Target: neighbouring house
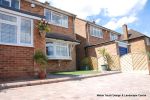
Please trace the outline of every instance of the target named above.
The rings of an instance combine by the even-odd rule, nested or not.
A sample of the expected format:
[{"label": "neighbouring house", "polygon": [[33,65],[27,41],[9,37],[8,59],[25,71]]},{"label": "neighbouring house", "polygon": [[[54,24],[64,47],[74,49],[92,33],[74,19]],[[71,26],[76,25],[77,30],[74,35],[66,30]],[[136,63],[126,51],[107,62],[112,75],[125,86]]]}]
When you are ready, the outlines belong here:
[{"label": "neighbouring house", "polygon": [[150,75],[150,69],[149,58],[146,53],[149,52],[150,52],[150,37],[147,36],[142,33],[139,32],[132,29],[128,30],[128,29],[127,25],[123,25],[123,34],[120,39],[120,41],[123,41],[127,43],[129,45],[123,50],[128,52],[126,54],[125,56],[121,58],[120,62],[122,65],[122,71],[138,71],[148,73],[148,71]]},{"label": "neighbouring house", "polygon": [[[80,45],[77,46],[77,63],[79,67],[82,60],[83,59],[85,58],[83,57],[87,57],[89,56],[98,58],[98,53],[96,49],[97,47],[99,50],[99,47],[102,48],[102,43],[105,47],[107,45],[108,49],[112,55],[117,55],[117,45],[115,41],[115,40],[119,40],[121,36],[121,34],[112,30],[109,29],[96,24],[94,23],[96,22],[92,22],[88,21],[78,18],[76,18],[75,21],[75,28],[76,38],[81,41]],[[98,67],[94,66],[93,66],[94,68],[92,69],[96,69]],[[109,49],[110,48],[112,49]]]},{"label": "neighbouring house", "polygon": [[97,63],[92,66],[94,70],[95,70],[103,64],[102,62],[101,56],[99,52],[100,49],[105,48],[107,51],[112,57],[113,62],[112,67],[111,65],[112,70],[119,70],[126,71],[140,70],[148,72],[149,64],[149,60],[146,54],[147,51],[150,51],[150,38],[147,36],[141,33],[131,29],[129,30],[128,31],[127,25],[123,25],[123,34],[121,34],[119,33],[91,22],[77,18],[76,17],[75,24],[75,30],[77,37],[77,39],[81,41],[81,44],[77,46],[77,60],[79,67],[80,65],[80,61],[85,57],[91,57],[91,63],[93,57],[95,58]]},{"label": "neighbouring house", "polygon": [[[36,0],[0,0],[0,78],[6,79],[9,78],[18,78],[33,77],[36,73],[38,69],[33,59],[33,56],[35,51],[40,49],[47,54],[49,60],[48,63],[48,72],[63,71],[69,71],[76,70],[76,45],[80,43],[76,39],[75,33],[74,31],[75,27],[74,23],[76,15],[70,13],[56,8],[51,6],[47,3],[43,3],[39,2]],[[51,29],[50,33],[47,33],[45,38],[41,37],[37,28],[37,23],[43,18],[44,18],[48,21],[50,29]]]}]

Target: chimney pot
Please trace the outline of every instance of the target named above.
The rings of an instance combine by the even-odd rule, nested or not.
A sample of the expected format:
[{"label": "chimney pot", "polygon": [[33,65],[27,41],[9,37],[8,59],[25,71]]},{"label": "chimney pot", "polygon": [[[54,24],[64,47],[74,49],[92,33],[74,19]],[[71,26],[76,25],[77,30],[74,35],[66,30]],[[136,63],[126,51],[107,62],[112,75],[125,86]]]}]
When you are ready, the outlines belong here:
[{"label": "chimney pot", "polygon": [[95,24],[95,21],[92,22]]},{"label": "chimney pot", "polygon": [[47,1],[45,1],[45,5],[48,6],[51,4]]}]

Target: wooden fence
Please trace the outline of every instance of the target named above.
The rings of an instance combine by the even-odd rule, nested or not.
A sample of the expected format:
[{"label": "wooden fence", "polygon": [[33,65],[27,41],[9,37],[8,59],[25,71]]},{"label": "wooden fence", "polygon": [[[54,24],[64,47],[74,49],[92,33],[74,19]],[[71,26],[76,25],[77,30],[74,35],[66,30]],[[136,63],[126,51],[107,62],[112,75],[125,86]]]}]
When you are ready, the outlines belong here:
[{"label": "wooden fence", "polygon": [[149,71],[148,72],[149,63],[148,65],[149,61],[147,55],[144,53],[130,53],[126,55],[125,55],[120,58],[121,65],[121,69],[123,72],[128,71],[137,71],[138,72],[139,71],[148,73]]},{"label": "wooden fence", "polygon": [[[147,73],[149,72],[148,69],[149,65],[149,61],[147,55],[144,53],[129,53],[125,55],[120,57],[120,56],[117,55],[111,56],[112,62],[111,67],[110,65],[111,70],[121,70],[123,72],[130,72],[137,71],[142,72],[142,71]],[[97,61],[98,61],[98,64],[96,65],[100,66],[102,65],[104,61],[103,60],[101,56]]]}]

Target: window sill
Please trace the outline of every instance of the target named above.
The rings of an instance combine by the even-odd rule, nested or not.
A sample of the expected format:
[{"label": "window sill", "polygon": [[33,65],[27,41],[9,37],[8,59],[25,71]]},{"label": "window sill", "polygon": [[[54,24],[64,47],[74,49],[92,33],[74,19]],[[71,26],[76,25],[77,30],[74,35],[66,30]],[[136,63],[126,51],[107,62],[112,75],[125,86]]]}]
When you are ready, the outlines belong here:
[{"label": "window sill", "polygon": [[91,35],[92,37],[102,39],[104,37],[100,37],[92,35]]},{"label": "window sill", "polygon": [[53,22],[49,22],[47,23],[53,25],[57,26],[68,29],[68,27],[62,26],[57,24],[51,23]]},{"label": "window sill", "polygon": [[64,57],[48,57],[48,60],[72,60],[72,58],[71,57],[65,58],[67,57],[62,58]]}]

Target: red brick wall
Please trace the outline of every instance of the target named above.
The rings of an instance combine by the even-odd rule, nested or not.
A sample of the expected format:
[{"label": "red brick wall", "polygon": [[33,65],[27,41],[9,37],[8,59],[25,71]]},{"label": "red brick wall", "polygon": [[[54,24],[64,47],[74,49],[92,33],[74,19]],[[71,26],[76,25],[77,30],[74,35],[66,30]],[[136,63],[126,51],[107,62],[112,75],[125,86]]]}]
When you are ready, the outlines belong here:
[{"label": "red brick wall", "polygon": [[6,79],[11,78],[27,77],[31,76],[35,73],[32,72],[34,71],[33,68],[34,63],[33,58],[34,48],[32,47],[26,47],[14,46],[0,45],[0,79],[2,78]]},{"label": "red brick wall", "polygon": [[98,51],[99,50],[103,48],[105,48],[108,53],[113,56],[114,55],[118,55],[118,48],[117,43],[113,42],[115,43],[104,44],[106,45],[100,45],[94,46],[87,48],[88,56],[96,57],[100,57],[101,56]]},{"label": "red brick wall", "polygon": [[44,15],[44,8],[38,5],[34,5],[36,6],[33,8],[31,7],[31,3],[28,2],[24,0],[21,0],[20,6],[21,10],[34,13],[35,14]]},{"label": "red brick wall", "polygon": [[85,52],[84,47],[87,43],[87,39],[86,28],[86,22],[76,18],[75,21],[75,31],[77,40],[80,40],[80,45],[77,45],[77,52],[76,50],[77,54],[77,58],[76,61],[77,61],[77,65],[80,66],[81,59],[82,60],[85,56]]},{"label": "red brick wall", "polygon": [[134,39],[129,41],[130,47],[130,52],[133,53],[142,52],[146,52],[146,47],[145,38],[136,38],[138,39]]}]

